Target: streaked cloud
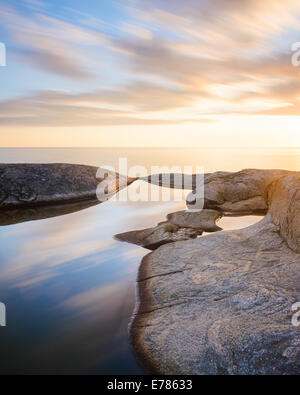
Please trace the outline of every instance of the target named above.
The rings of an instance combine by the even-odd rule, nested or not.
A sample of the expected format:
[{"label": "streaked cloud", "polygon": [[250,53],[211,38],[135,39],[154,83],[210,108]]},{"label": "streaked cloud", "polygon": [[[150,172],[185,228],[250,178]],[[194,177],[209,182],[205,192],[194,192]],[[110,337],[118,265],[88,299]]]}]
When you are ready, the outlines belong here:
[{"label": "streaked cloud", "polygon": [[63,92],[61,82],[40,91],[26,92],[16,98],[0,101],[0,124],[4,127],[74,127],[146,125],[185,125],[182,130],[188,130],[188,123],[216,122],[216,130],[222,122],[226,123],[225,116],[242,116],[257,115],[274,116],[300,116],[299,93],[300,68],[293,67],[291,63],[291,48],[292,40],[300,39],[300,0],[239,0],[174,0],[170,1],[164,0],[132,0],[125,3],[112,1],[102,4],[114,7],[116,15],[101,8],[93,10],[89,4],[80,9],[65,7],[57,13],[49,2],[27,1],[22,4],[27,4],[27,12],[17,7],[0,5],[0,14],[4,27],[14,43],[13,52],[17,57],[20,67],[25,64],[75,83],[73,87],[68,86]]},{"label": "streaked cloud", "polygon": [[187,91],[183,92],[174,89],[167,90],[152,84],[133,84],[119,89],[107,90],[78,94],[50,91],[41,92],[17,99],[0,102],[0,126],[80,126],[115,125],[131,125],[184,123],[189,121],[204,122],[214,121],[204,117],[190,118],[189,114],[183,114],[176,118],[169,117],[168,110],[186,106],[195,101],[195,93]]},{"label": "streaked cloud", "polygon": [[43,70],[65,77],[77,79],[91,78],[93,74],[89,71],[90,63],[88,56],[84,55],[80,46],[99,46],[105,44],[105,40],[101,34],[83,29],[73,24],[39,13],[32,13],[31,16],[24,16],[14,8],[0,4],[0,17],[5,28],[15,44],[12,52],[21,59],[20,61]]}]

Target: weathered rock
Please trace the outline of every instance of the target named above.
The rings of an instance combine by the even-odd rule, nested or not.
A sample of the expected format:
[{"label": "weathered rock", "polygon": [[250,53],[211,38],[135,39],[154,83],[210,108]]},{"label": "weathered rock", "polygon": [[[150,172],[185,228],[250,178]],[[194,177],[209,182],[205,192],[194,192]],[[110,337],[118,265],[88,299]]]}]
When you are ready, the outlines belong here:
[{"label": "weathered rock", "polygon": [[189,211],[180,211],[172,213],[167,215],[168,222],[180,227],[190,228],[202,230],[205,232],[215,232],[223,229],[216,225],[216,221],[222,217],[221,213],[215,210],[202,210],[197,212]]},{"label": "weathered rock", "polygon": [[114,236],[119,240],[139,245],[143,247],[148,249],[153,250],[165,244],[172,243],[176,241],[187,240],[195,238],[203,233],[202,230],[200,230],[189,228],[180,228],[167,222],[165,222],[155,227],[142,230],[127,232],[120,234]]},{"label": "weathered rock", "polygon": [[221,232],[193,240],[178,242],[161,247],[145,257],[141,265],[138,278],[139,290],[138,308],[131,327],[133,345],[139,359],[150,372],[168,374],[300,374],[300,328],[292,325],[292,305],[300,300],[300,211],[300,173],[277,171],[247,171],[223,176],[224,186],[219,176],[213,175],[205,193],[207,205],[234,212],[249,210],[253,212],[259,207],[270,212],[260,223],[241,230]]},{"label": "weathered rock", "polygon": [[0,164],[0,208],[10,208],[62,203],[78,201],[88,199],[97,199],[96,192],[99,183],[105,180],[107,184],[106,190],[108,194],[118,191],[121,188],[134,181],[134,179],[127,180],[126,178],[107,170],[103,170],[99,173],[99,168],[91,166],[64,164]]},{"label": "weathered rock", "polygon": [[[247,169],[236,173],[218,172],[210,174],[205,176],[204,187],[204,208],[209,209],[217,209],[226,212],[249,213],[266,213],[268,207],[265,200],[265,192],[269,185],[281,177],[291,174],[291,175],[296,173],[283,170],[261,170]],[[187,198],[188,207],[192,207],[197,198],[197,193],[190,193]],[[202,203],[201,200],[198,196],[198,200]]]},{"label": "weathered rock", "polygon": [[281,236],[294,251],[300,252],[300,172],[296,175],[292,175],[280,178],[272,183],[266,192],[266,199],[272,219],[273,223],[279,226]]},{"label": "weathered rock", "polygon": [[[202,175],[196,174],[169,173],[163,174],[154,174],[144,177],[142,177],[139,179],[150,183],[156,185],[169,188],[180,189],[193,190],[197,188],[197,184],[202,181],[211,176],[211,173],[207,173]],[[230,174],[229,172],[225,174]]]},{"label": "weathered rock", "polygon": [[198,238],[192,241],[178,242],[160,248],[144,258],[138,275],[140,304],[131,329],[134,348],[138,357],[148,370],[155,373],[170,374],[300,374],[300,330],[291,324],[291,306],[300,299],[300,257],[286,246],[278,233],[278,229],[268,218],[256,225],[240,231],[223,232]]},{"label": "weathered rock", "polygon": [[[246,169],[238,172],[225,172],[221,171],[213,173],[206,173],[202,177],[196,174],[191,175],[177,174],[173,173],[169,174],[155,174],[148,177],[142,177],[140,179],[156,185],[173,188],[182,189],[191,189],[192,191],[187,198],[187,206],[192,209],[195,204],[199,204],[199,209],[216,209],[223,212],[247,214],[250,213],[266,214],[268,208],[264,198],[265,190],[275,181],[283,176],[295,174],[296,172],[281,170],[272,170]],[[204,203],[197,189],[202,193],[201,182],[204,181]]]},{"label": "weathered rock", "polygon": [[221,213],[214,210],[203,210],[198,212],[181,211],[175,212],[167,215],[167,221],[160,222],[156,227],[140,230],[127,232],[114,236],[119,240],[139,245],[152,250],[156,249],[162,245],[178,241],[193,239],[203,234],[203,232],[214,232],[222,230],[221,228],[216,225],[215,221],[223,216]]}]

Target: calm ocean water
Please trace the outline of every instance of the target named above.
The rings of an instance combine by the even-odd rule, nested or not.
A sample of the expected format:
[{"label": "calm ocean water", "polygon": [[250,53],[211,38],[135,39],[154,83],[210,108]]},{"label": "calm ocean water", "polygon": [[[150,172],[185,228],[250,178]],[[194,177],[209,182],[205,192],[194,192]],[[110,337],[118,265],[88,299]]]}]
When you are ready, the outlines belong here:
[{"label": "calm ocean water", "polygon": [[[121,232],[153,226],[164,219],[166,214],[184,208],[184,202],[107,202],[69,214],[54,217],[6,226],[0,226],[0,301],[7,305],[7,327],[0,327],[0,373],[43,374],[138,374],[143,372],[132,353],[128,338],[128,324],[135,305],[135,279],[140,260],[149,251],[139,247],[116,241],[114,235]],[[100,166],[110,165],[118,168],[118,157],[128,158],[128,166],[138,165],[144,166],[149,170],[151,166],[203,166],[206,172],[221,170],[235,171],[244,168],[281,168],[300,171],[300,149],[223,150],[205,149],[163,149],[111,148],[99,149],[0,149],[0,163],[31,162],[55,162],[76,163]],[[240,228],[256,222],[259,217],[223,218],[220,224],[226,229]]]}]

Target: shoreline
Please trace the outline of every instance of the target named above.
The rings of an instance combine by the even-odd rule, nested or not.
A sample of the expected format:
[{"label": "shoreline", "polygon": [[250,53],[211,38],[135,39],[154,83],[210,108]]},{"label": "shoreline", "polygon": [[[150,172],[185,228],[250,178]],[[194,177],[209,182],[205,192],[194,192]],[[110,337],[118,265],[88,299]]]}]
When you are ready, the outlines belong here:
[{"label": "shoreline", "polygon": [[[293,374],[300,371],[300,358],[297,329],[292,326],[290,310],[300,294],[300,237],[300,174],[296,172],[276,175],[273,179],[269,177],[266,183],[259,181],[260,185],[264,185],[261,195],[268,207],[268,213],[261,221],[247,228],[233,231],[223,231],[185,241],[176,241],[159,247],[142,259],[137,278],[137,302],[135,311],[130,327],[131,342],[137,359],[148,372],[155,374],[268,374],[274,373]],[[235,175],[231,175],[231,189],[221,189],[231,200],[231,193],[236,194]],[[216,183],[217,189],[206,188],[209,197],[220,191],[220,184]],[[198,282],[203,296],[199,299],[189,297],[198,291]],[[221,320],[216,327],[210,312],[212,310]],[[210,342],[203,339],[211,332],[217,330]],[[263,364],[258,354],[262,352],[268,356]],[[228,303],[232,299],[244,301],[241,305]],[[259,278],[250,270],[253,265],[260,274]],[[256,340],[263,329],[265,339]],[[239,317],[246,315],[243,324],[239,322]],[[235,362],[230,360],[231,351],[235,356]],[[248,208],[248,202],[242,201],[243,206]],[[253,358],[253,362],[246,363],[247,358]],[[228,348],[225,354],[221,351],[223,347]],[[221,201],[221,205],[228,207],[227,203]],[[218,326],[223,334],[220,338]],[[210,271],[217,276],[210,277]],[[237,262],[232,267],[233,258]],[[236,349],[246,349],[238,353]],[[216,199],[211,199],[214,205]],[[255,203],[262,204],[257,199]],[[271,342],[274,346],[267,346]],[[199,338],[199,343],[194,341]],[[233,203],[239,207],[239,203]]]}]

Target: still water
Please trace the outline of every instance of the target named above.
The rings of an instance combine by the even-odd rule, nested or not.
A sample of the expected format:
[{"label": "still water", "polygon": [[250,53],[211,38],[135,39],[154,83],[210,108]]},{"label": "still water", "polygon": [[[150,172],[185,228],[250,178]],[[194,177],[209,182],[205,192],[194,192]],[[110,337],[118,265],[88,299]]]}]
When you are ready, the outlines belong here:
[{"label": "still water", "polygon": [[[43,219],[6,225],[0,213],[0,302],[5,303],[7,310],[7,327],[0,327],[0,374],[139,374],[143,372],[132,352],[128,338],[128,325],[135,306],[135,280],[139,263],[148,250],[114,240],[114,234],[152,226],[165,219],[165,214],[185,208],[184,202],[108,202],[88,207],[80,206],[72,213],[67,214],[53,207]],[[55,162],[76,163],[101,166],[110,165],[117,167],[119,157],[128,158],[128,166],[143,165],[149,170],[151,165],[182,166],[204,166],[206,172],[221,170],[235,171],[248,167],[300,170],[299,149],[248,150],[167,149],[0,149],[0,163],[29,162]],[[224,229],[235,229],[246,226],[258,221],[258,217],[224,218],[220,223]],[[16,213],[16,223],[20,219]],[[137,187],[133,183],[129,188]]]}]

